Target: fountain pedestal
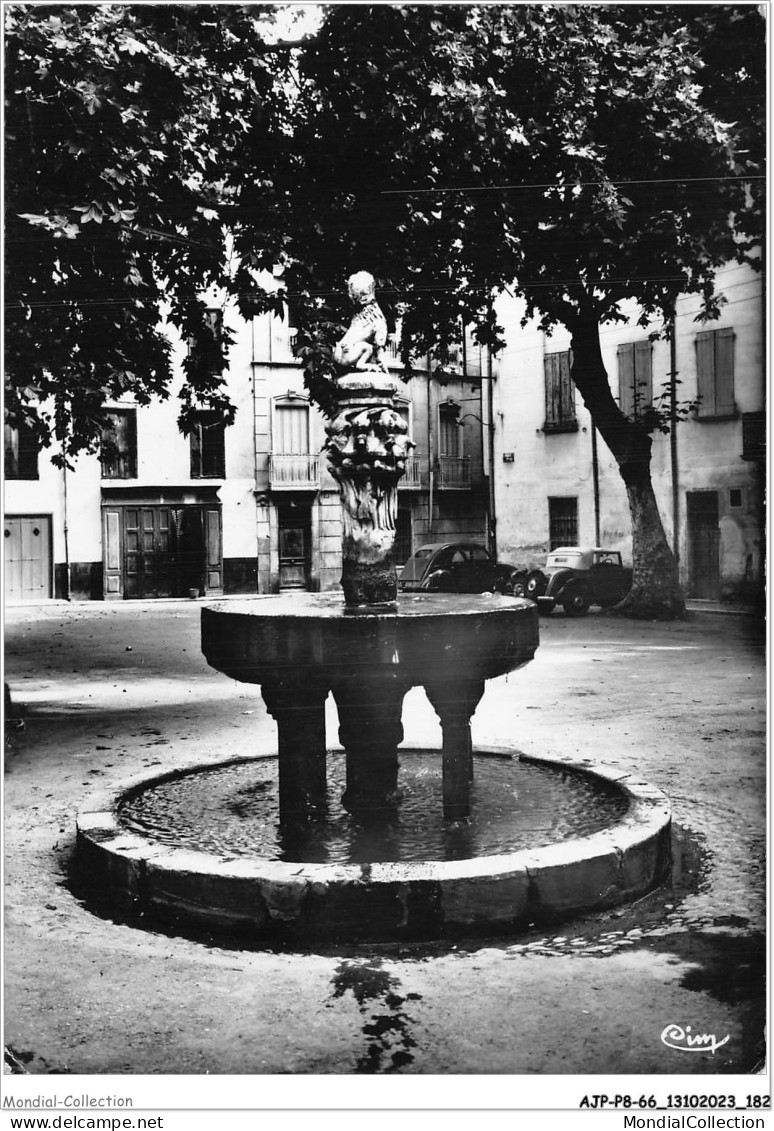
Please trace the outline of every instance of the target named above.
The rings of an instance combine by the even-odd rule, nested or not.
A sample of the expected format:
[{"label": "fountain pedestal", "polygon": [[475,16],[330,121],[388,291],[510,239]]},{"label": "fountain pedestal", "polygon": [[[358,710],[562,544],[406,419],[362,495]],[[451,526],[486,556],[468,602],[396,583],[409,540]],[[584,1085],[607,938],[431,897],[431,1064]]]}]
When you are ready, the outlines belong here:
[{"label": "fountain pedestal", "polygon": [[445,817],[461,819],[468,817],[473,764],[469,722],[488,680],[530,661],[538,644],[537,608],[529,603],[490,594],[465,596],[421,594],[398,601],[394,548],[398,485],[411,446],[407,425],[393,405],[398,382],[382,369],[348,371],[337,380],[337,413],[328,427],[326,445],[331,471],[340,488],[342,504],[342,586],[345,598],[327,595],[264,598],[241,608],[231,603],[202,610],[202,647],[209,664],[241,681],[261,684],[266,705],[279,726],[280,822],[302,824],[323,810],[326,787],[324,701],[330,691],[339,709],[339,738],[346,752],[345,807],[362,820],[389,810],[398,803],[398,748],[403,738],[402,703],[408,688],[424,685],[441,720],[443,735],[443,804]]},{"label": "fountain pedestal", "polygon": [[408,437],[408,426],[393,406],[398,383],[386,373],[365,371],[346,374],[337,381],[338,413],[327,429],[326,446],[330,469],[339,486],[342,504],[342,584],[345,604],[350,611],[372,611],[377,608],[394,608],[397,597],[397,575],[393,556],[397,510],[397,484],[405,471],[406,457],[413,444]]}]

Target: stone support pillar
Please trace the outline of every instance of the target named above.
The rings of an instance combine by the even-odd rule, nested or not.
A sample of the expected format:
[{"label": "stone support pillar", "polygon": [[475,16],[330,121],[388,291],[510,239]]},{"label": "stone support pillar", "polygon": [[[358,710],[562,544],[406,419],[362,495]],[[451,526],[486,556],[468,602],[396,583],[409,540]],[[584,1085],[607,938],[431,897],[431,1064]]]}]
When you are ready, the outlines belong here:
[{"label": "stone support pillar", "polygon": [[473,776],[472,744],[470,726],[470,720],[484,692],[484,680],[463,680],[451,676],[448,680],[425,683],[426,694],[441,721],[443,740],[442,754],[443,776],[443,795],[444,817],[451,819],[464,819],[470,815],[470,787]]},{"label": "stone support pillar", "polygon": [[261,691],[268,710],[278,724],[278,762],[280,818],[281,824],[300,823],[325,812],[327,785],[326,770],[325,702],[328,688],[311,680],[286,680],[263,680]]},{"label": "stone support pillar", "polygon": [[332,689],[339,713],[339,739],[346,752],[346,789],[342,799],[345,808],[362,817],[378,813],[395,805],[399,799],[398,784],[398,747],[403,738],[402,717],[403,698],[407,689],[404,683],[396,680],[385,680],[366,673],[352,677]]}]

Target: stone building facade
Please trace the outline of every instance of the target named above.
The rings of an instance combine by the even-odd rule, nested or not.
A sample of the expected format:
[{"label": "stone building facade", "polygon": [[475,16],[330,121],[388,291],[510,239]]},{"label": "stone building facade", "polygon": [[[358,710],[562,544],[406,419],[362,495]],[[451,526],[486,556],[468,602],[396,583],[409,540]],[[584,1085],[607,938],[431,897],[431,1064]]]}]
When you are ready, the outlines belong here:
[{"label": "stone building facade", "polygon": [[[323,453],[325,420],[305,392],[291,325],[266,316],[245,324],[229,309],[222,312],[235,336],[227,384],[237,412],[228,429],[204,416],[190,438],[179,433],[175,398],[145,407],[117,401],[101,455],[81,457],[71,473],[56,468],[13,430],[5,429],[5,590],[7,602],[62,598],[107,600],[337,589],[341,570],[340,498]],[[432,359],[421,359],[404,385],[402,406],[415,447],[399,493],[397,556],[403,562],[421,544],[465,539],[487,544],[503,561],[526,566],[541,565],[548,550],[560,544],[603,545],[631,558],[631,529],[626,494],[617,467],[570,380],[570,340],[560,329],[550,337],[522,321],[521,303],[504,296],[497,306],[508,344],[494,364],[469,338],[441,373]],[[697,323],[698,298],[683,296],[676,309],[674,353],[657,322],[641,327],[636,307],[626,309],[627,321],[601,327],[602,351],[614,394],[629,416],[663,393],[676,369],[678,400],[699,404],[669,435],[653,433],[652,478],[667,536],[678,555],[682,582],[688,596],[729,601],[758,600],[762,592],[764,561],[765,404],[764,309],[761,275],[731,264],[720,273],[719,289],[726,299],[717,322]],[[389,343],[389,364],[400,371],[395,343]]]},{"label": "stone building facade", "polygon": [[[677,400],[698,405],[669,435],[654,431],[651,468],[653,483],[667,537],[678,556],[681,581],[688,597],[728,601],[760,601],[765,560],[765,310],[761,275],[744,266],[729,264],[718,275],[718,289],[725,298],[718,321],[698,323],[699,297],[682,296],[675,312],[674,354],[659,322],[639,326],[637,307],[626,308],[627,321],[601,327],[602,353],[614,395],[627,415],[636,415],[669,386],[672,370],[676,370]],[[505,297],[498,308],[502,323],[510,329],[495,388],[494,420],[497,545],[499,556],[518,564],[540,565],[549,549],[568,543],[618,549],[631,564],[631,527],[626,492],[616,464],[569,379],[570,338],[559,328],[549,337],[533,326],[520,327],[522,305]]]},{"label": "stone building facade", "polygon": [[[341,569],[340,498],[323,453],[325,420],[306,394],[300,365],[293,354],[293,328],[266,315],[247,324],[229,309],[220,312],[234,334],[228,377],[228,390],[236,409],[235,423],[226,428],[203,413],[191,437],[179,432],[176,397],[147,406],[115,401],[100,455],[81,456],[71,472],[54,467],[48,450],[38,453],[14,429],[5,429],[5,596],[11,604],[59,598],[116,600],[271,593],[286,589],[330,590],[338,588]],[[426,360],[406,383],[401,403],[415,444],[408,473],[400,488],[397,549],[402,561],[422,542],[459,539],[486,540],[489,491],[482,434],[482,352],[470,343],[463,363],[459,358],[437,379]],[[392,342],[390,363],[401,370]],[[177,343],[177,359],[181,362],[185,346]]]}]

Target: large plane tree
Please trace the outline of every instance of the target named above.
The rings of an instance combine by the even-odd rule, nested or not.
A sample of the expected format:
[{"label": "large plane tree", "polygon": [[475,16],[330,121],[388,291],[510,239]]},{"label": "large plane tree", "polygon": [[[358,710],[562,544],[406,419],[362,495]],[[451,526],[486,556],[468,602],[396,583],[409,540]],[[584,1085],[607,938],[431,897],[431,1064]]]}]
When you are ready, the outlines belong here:
[{"label": "large plane tree", "polygon": [[[496,347],[501,340],[489,300],[497,287],[516,287],[543,329],[563,325],[572,333],[573,379],[618,466],[628,494],[633,532],[634,585],[621,610],[632,616],[670,618],[685,614],[675,560],[665,535],[650,479],[651,426],[668,427],[658,411],[628,420],[614,399],[599,345],[599,325],[620,319],[624,300],[639,303],[643,325],[658,317],[667,329],[678,294],[700,294],[704,318],[713,319],[723,301],[713,285],[717,266],[734,257],[756,262],[752,245],[761,202],[761,118],[764,64],[763,23],[750,7],[730,8],[721,20],[689,7],[530,5],[424,7],[335,5],[299,65],[307,96],[297,135],[294,199],[300,208],[288,242],[287,288],[318,330],[330,317],[328,300],[350,269],[366,266],[376,273],[385,296],[404,308],[404,350],[422,354],[429,345],[452,338],[462,322],[477,325],[480,340]],[[730,90],[747,100],[740,124],[728,119]]]}]

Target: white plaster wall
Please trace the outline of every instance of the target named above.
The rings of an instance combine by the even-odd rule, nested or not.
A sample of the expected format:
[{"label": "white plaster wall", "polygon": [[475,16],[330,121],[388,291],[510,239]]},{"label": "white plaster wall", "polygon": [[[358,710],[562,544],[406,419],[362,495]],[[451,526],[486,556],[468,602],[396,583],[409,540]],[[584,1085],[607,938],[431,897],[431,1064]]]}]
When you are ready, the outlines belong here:
[{"label": "white plaster wall", "polygon": [[[58,447],[53,446],[41,452],[38,462],[39,480],[6,480],[4,486],[4,507],[6,515],[42,514],[51,516],[52,524],[53,560],[55,564],[65,561],[65,472],[51,463],[51,455],[57,453]],[[75,463],[74,471],[67,472],[67,499],[69,556],[71,561],[92,562],[101,560],[100,471],[99,459],[93,456],[82,456]]]},{"label": "white plaster wall", "polygon": [[[177,420],[180,409],[178,393],[182,383],[182,371],[172,386],[170,398],[137,408],[138,485],[190,487],[192,492],[200,488],[218,485],[223,515],[223,558],[255,556],[256,552],[256,521],[253,491],[253,434],[252,349],[250,329],[230,306],[224,312],[224,322],[235,333],[226,385],[230,398],[236,409],[234,422],[225,432],[225,479],[192,478],[190,463],[190,439],[180,432]],[[175,364],[181,367],[185,347],[178,341],[175,346]],[[132,481],[106,481],[105,485],[129,485]]]}]

